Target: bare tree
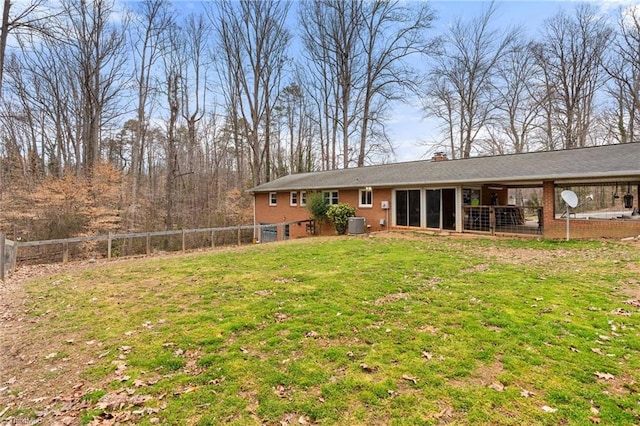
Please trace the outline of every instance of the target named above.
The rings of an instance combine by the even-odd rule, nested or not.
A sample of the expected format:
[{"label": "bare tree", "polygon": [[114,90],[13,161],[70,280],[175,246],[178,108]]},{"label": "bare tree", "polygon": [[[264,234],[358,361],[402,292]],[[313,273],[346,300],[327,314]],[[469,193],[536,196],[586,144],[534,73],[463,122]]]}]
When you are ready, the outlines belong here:
[{"label": "bare tree", "polygon": [[[9,35],[14,32],[18,37],[21,33],[30,34],[49,35],[50,33],[47,27],[47,22],[52,16],[51,9],[46,7],[47,0],[34,0],[25,4],[20,3],[18,11],[12,10],[16,4],[10,0],[4,0],[2,18],[0,29],[0,99],[2,96],[2,87],[5,64],[4,66]],[[47,13],[43,13],[45,8],[47,9]]]},{"label": "bare tree", "polygon": [[[365,62],[362,93],[359,97],[362,104],[357,166],[362,167],[371,150],[377,148],[370,139],[375,139],[376,133],[388,144],[384,123],[385,112],[391,103],[395,101],[406,100],[406,93],[415,94],[418,90],[419,75],[408,63],[409,57],[430,54],[434,44],[428,41],[424,33],[430,28],[435,15],[427,3],[407,3],[399,1],[373,1],[364,3],[362,11],[365,31],[361,33],[360,37],[365,58]],[[379,132],[375,131],[375,127],[379,127]]]},{"label": "bare tree", "polygon": [[535,58],[528,45],[520,38],[508,51],[503,60],[498,63],[493,92],[493,99],[496,112],[495,120],[487,127],[492,143],[492,152],[502,154],[510,152],[521,153],[529,150],[532,133],[538,121],[540,106],[533,94],[536,89],[535,82],[539,79],[538,75],[540,71],[535,62]]},{"label": "bare tree", "polygon": [[180,86],[181,72],[183,68],[181,61],[182,56],[179,52],[185,48],[184,41],[180,36],[180,29],[175,25],[170,28],[170,33],[163,48],[164,75],[166,80],[165,92],[167,99],[167,104],[169,116],[167,122],[165,149],[166,160],[165,199],[165,226],[167,230],[174,229],[175,197],[180,172],[178,158],[178,150],[179,138],[178,123],[181,107]]},{"label": "bare tree", "polygon": [[609,83],[608,92],[613,101],[614,107],[611,115],[613,119],[611,125],[615,139],[622,143],[637,142],[636,129],[640,124],[640,10],[636,6],[625,9],[621,9],[618,21],[618,32],[617,37],[613,39],[609,57],[605,64],[605,70],[611,78]]},{"label": "bare tree", "polygon": [[585,146],[592,119],[595,95],[604,83],[602,64],[603,55],[610,42],[612,31],[608,26],[605,17],[597,14],[597,10],[592,6],[585,4],[576,7],[574,17],[562,11],[544,23],[542,39],[534,48],[539,66],[544,70],[545,85],[555,96],[549,93],[548,99],[553,102],[553,112],[563,140],[563,148],[568,149]]},{"label": "bare tree", "polygon": [[288,142],[288,172],[293,173],[308,172],[313,170],[314,157],[312,140],[313,138],[313,124],[309,113],[310,106],[307,94],[303,89],[302,83],[292,83],[283,89],[280,98],[280,103],[281,114],[287,134]]},{"label": "bare tree", "polygon": [[189,149],[194,150],[197,144],[196,125],[205,116],[207,74],[208,64],[206,60],[206,43],[210,35],[211,30],[202,15],[189,15],[186,20],[184,29],[186,38],[185,49],[182,53],[185,58],[183,62],[184,70],[182,80],[182,114],[187,124]]},{"label": "bare tree", "polygon": [[303,41],[309,61],[309,78],[317,91],[313,94],[320,115],[319,122],[326,145],[327,167],[333,169],[338,167],[338,139],[341,145],[342,167],[347,168],[352,158],[350,139],[355,130],[357,119],[356,85],[362,87],[364,81],[356,79],[363,77],[364,58],[359,36],[364,29],[362,9],[364,5],[362,1],[354,0],[315,0],[302,2],[299,11]]},{"label": "bare tree", "polygon": [[[101,134],[123,111],[119,96],[125,78],[123,74],[122,36],[110,20],[112,10],[108,4],[97,2],[91,5],[91,10],[82,9],[87,4],[67,2],[62,4],[62,12],[53,14],[47,22],[47,31],[52,37],[37,38],[33,35],[19,39],[20,59],[15,54],[10,62],[7,75],[12,97],[8,102],[19,102],[31,130],[28,149],[33,165],[42,164],[37,169],[41,172],[49,171],[61,176],[67,167],[79,174],[84,171],[90,174],[91,165],[99,158]],[[84,10],[86,14],[79,13],[77,8]]]},{"label": "bare tree", "polygon": [[303,1],[299,8],[303,42],[307,59],[307,78],[310,82],[310,94],[316,103],[325,168],[336,168],[339,163],[336,146],[341,145],[341,166],[347,168],[353,164],[360,167],[377,155],[386,156],[393,148],[385,129],[386,114],[393,103],[400,100],[406,100],[407,94],[417,92],[418,73],[410,65],[410,57],[426,53],[432,47],[425,34],[435,17],[427,3],[408,3],[400,1],[325,0]]},{"label": "bare tree", "polygon": [[148,122],[152,112],[153,78],[155,65],[161,56],[162,39],[172,23],[169,6],[166,0],[146,0],[136,5],[135,21],[132,27],[132,47],[135,53],[133,60],[136,69],[137,99],[135,130],[132,141],[130,170],[131,176],[131,196],[128,223],[130,229],[134,229],[136,225],[136,219],[138,200],[139,179],[142,169],[147,141]]},{"label": "bare tree", "polygon": [[493,89],[498,69],[498,65],[508,52],[518,32],[512,29],[502,31],[490,27],[497,7],[492,3],[482,15],[469,21],[457,20],[452,24],[444,40],[444,48],[436,58],[436,64],[430,73],[431,90],[427,94],[425,107],[428,113],[449,120],[446,124],[451,143],[451,153],[453,158],[467,158],[471,156],[476,140],[491,119],[495,106],[492,101]]},{"label": "bare tree", "polygon": [[[123,112],[118,102],[123,88],[126,58],[124,54],[125,38],[122,28],[117,28],[111,21],[114,5],[111,0],[98,0],[89,2],[82,0],[78,2],[66,0],[63,3],[66,21],[69,26],[68,34],[69,38],[68,43],[71,62],[69,66],[74,70],[76,80],[80,90],[80,139],[82,143],[82,163],[84,171],[89,174],[100,155],[100,145],[101,131],[108,122]],[[119,23],[122,26],[126,25],[125,21]]]},{"label": "bare tree", "polygon": [[318,132],[321,157],[321,169],[326,170],[337,168],[337,155],[336,151],[338,124],[338,106],[336,89],[333,83],[335,79],[335,67],[331,67],[331,52],[329,48],[329,36],[325,24],[323,6],[320,2],[304,1],[299,4],[299,19],[301,24],[302,38],[304,47],[303,54],[307,59],[305,63],[306,71],[302,73],[303,84],[316,112],[314,116]]},{"label": "bare tree", "polygon": [[285,28],[285,21],[291,4],[277,1],[259,2],[243,0],[239,2],[223,1],[215,3],[215,10],[210,10],[210,15],[216,32],[219,49],[224,88],[231,103],[231,108],[236,111],[239,119],[233,121],[242,125],[237,129],[239,136],[247,139],[251,158],[250,166],[254,185],[271,179],[271,159],[272,115],[280,89],[282,74],[286,59],[285,55],[290,39],[289,33]]}]

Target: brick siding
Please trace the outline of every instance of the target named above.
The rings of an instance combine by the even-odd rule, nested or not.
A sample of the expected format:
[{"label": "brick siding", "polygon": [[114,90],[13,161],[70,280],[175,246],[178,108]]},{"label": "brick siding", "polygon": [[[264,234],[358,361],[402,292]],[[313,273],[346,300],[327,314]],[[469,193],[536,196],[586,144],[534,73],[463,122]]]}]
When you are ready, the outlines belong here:
[{"label": "brick siding", "polygon": [[[255,215],[257,224],[277,224],[309,220],[311,216],[307,206],[300,206],[300,191],[298,191],[298,203],[295,207],[290,205],[290,192],[277,192],[277,206],[269,206],[270,193],[255,193]],[[391,221],[391,210],[387,219],[387,211],[381,208],[381,201],[388,201],[391,206],[391,189],[377,189],[373,191],[372,207],[358,207],[359,201],[359,190],[350,189],[348,190],[339,190],[339,202],[356,207],[356,216],[366,218],[367,232],[386,230],[390,224],[380,225],[380,220],[384,218],[386,222]],[[289,238],[293,239],[308,236],[305,222],[300,224],[291,224],[289,230]],[[334,235],[335,231],[332,223],[316,224],[316,235]],[[278,226],[278,240],[282,239],[282,229]],[[307,201],[311,192],[307,190]]]},{"label": "brick siding", "polygon": [[[622,238],[640,236],[640,220],[592,219],[586,220],[584,219],[570,220],[570,238],[582,239],[597,238]],[[555,219],[555,184],[551,181],[545,181],[543,184],[543,199],[544,215],[543,236],[546,238],[553,238],[558,239],[566,237],[566,219]]]}]

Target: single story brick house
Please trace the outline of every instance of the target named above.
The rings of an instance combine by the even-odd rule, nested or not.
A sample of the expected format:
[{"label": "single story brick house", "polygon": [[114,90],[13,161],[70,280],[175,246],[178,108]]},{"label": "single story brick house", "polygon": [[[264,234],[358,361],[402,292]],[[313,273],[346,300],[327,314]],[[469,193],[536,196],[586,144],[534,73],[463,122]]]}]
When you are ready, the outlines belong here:
[{"label": "single story brick house", "polygon": [[[312,192],[321,192],[328,204],[347,203],[356,208],[356,216],[348,231],[355,233],[400,229],[499,234],[527,234],[550,238],[562,238],[566,235],[568,214],[571,238],[622,238],[640,235],[640,142],[574,149],[449,160],[442,153],[426,160],[290,175],[256,186],[248,191],[254,195],[254,223],[256,227],[256,239],[265,240],[297,238],[311,234],[330,234],[334,232],[331,224],[316,224],[311,219],[305,201]],[[579,205],[569,210],[560,195],[565,190],[571,190],[578,196]]]}]

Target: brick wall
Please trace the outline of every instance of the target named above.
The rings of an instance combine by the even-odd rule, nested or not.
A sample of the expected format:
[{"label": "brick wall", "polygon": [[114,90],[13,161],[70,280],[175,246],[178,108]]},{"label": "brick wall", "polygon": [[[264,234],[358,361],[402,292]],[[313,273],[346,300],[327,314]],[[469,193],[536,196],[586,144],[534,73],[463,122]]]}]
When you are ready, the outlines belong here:
[{"label": "brick wall", "polygon": [[[640,235],[640,219],[636,220],[626,220],[570,219],[570,238],[582,239],[595,238],[621,238],[632,237]],[[551,181],[545,181],[543,184],[543,203],[544,221],[543,234],[545,238],[553,238],[560,239],[566,237],[566,219],[555,219],[555,184]]]},{"label": "brick wall", "polygon": [[[613,238],[617,239],[629,237],[635,237],[640,235],[640,220],[618,220],[570,219],[570,238],[575,239],[602,238]],[[544,228],[544,238],[566,238],[566,219],[555,219],[550,223],[545,221]]]},{"label": "brick wall", "polygon": [[[294,206],[290,206],[290,192],[277,192],[277,203],[274,207],[269,205],[270,197],[269,193],[255,193],[255,208],[256,224],[277,224],[288,222],[304,221],[310,219],[310,213],[306,206],[300,206],[300,194],[298,190],[298,203]],[[368,232],[384,230],[388,228],[388,223],[391,219],[391,210],[387,219],[387,211],[381,208],[381,201],[388,201],[391,206],[391,189],[373,189],[372,207],[359,208],[359,193],[358,189],[339,190],[339,202],[356,207],[356,217],[365,217],[367,226],[366,231]],[[294,224],[289,226],[290,239],[308,236],[305,223],[300,225]],[[316,224],[316,233],[322,235],[334,235],[335,231],[332,223]],[[278,240],[282,239],[282,229],[278,226]],[[380,225],[380,219],[385,219],[386,225]],[[309,190],[306,195],[309,196]]]},{"label": "brick wall", "polygon": [[[261,193],[255,194],[255,201],[256,223],[261,224],[278,224],[289,222],[304,221],[310,219],[310,213],[306,206],[300,206],[300,192],[298,192],[298,203],[294,206],[290,206],[290,192],[277,192],[277,206],[269,206],[269,193]],[[572,219],[570,223],[570,238],[622,238],[640,235],[640,220],[596,220]],[[391,208],[392,189],[373,189],[372,207],[364,208],[359,208],[359,191],[355,189],[339,190],[339,202],[349,204],[356,207],[356,216],[365,218],[367,226],[366,231],[371,232],[389,229],[393,211],[381,209],[381,201],[388,201]],[[555,219],[555,186],[553,181],[544,181],[543,186],[543,237],[548,238],[561,239],[566,237],[566,219]],[[291,224],[289,228],[289,238],[293,239],[308,236],[307,229],[305,222],[300,224]],[[316,224],[316,234],[323,235],[334,235],[335,232],[332,223]],[[278,226],[278,240],[283,239],[282,227]],[[380,225],[380,219],[385,219],[386,225]]]}]

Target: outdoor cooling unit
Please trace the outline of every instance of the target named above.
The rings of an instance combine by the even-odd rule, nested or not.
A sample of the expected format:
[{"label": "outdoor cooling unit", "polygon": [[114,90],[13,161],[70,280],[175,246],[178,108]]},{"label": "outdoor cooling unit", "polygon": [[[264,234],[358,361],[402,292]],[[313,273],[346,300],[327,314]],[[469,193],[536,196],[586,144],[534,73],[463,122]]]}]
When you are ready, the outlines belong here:
[{"label": "outdoor cooling unit", "polygon": [[363,217],[350,217],[348,223],[348,230],[349,234],[364,234],[365,232],[365,218]]}]

